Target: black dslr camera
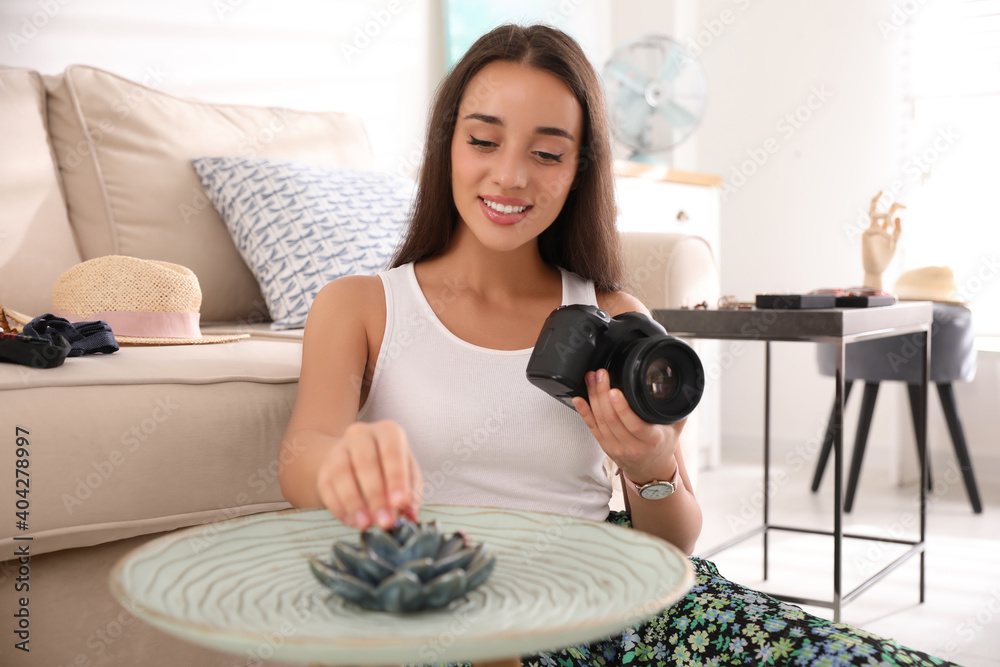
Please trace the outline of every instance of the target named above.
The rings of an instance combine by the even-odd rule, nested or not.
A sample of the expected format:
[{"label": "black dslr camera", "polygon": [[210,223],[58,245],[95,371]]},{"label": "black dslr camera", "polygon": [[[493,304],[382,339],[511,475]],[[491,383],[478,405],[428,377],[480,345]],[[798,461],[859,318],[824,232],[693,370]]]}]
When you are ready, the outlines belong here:
[{"label": "black dslr camera", "polygon": [[570,407],[574,396],[588,397],[584,376],[588,371],[606,368],[609,374],[611,387],[620,389],[634,412],[647,423],[671,424],[682,420],[698,405],[704,390],[704,369],[696,352],[685,342],[667,334],[662,326],[644,314],[630,311],[614,317],[594,306],[576,304],[558,307],[546,320],[528,363],[526,374],[530,382]]}]

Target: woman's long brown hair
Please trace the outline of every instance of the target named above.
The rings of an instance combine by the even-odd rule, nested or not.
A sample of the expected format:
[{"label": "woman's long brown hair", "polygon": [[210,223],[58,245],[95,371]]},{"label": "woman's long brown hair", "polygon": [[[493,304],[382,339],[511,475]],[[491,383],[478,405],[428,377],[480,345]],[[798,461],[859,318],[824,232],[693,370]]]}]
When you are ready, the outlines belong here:
[{"label": "woman's long brown hair", "polygon": [[479,38],[438,87],[428,127],[424,159],[418,181],[418,190],[410,226],[392,261],[393,267],[437,256],[447,248],[458,220],[451,187],[451,146],[460,102],[469,82],[482,68],[495,61],[511,61],[550,73],[565,83],[575,95],[583,111],[583,135],[575,183],[555,221],[538,238],[538,246],[543,260],[592,280],[599,291],[622,290],[624,272],[620,240],[615,224],[616,216],[610,135],[600,80],[579,45],[565,33],[547,26],[503,25]]}]

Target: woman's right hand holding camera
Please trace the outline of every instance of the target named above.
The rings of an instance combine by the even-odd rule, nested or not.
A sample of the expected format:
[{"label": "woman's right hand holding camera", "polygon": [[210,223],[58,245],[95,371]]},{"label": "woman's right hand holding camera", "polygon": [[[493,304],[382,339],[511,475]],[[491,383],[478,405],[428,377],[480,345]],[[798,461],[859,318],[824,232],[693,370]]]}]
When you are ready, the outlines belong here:
[{"label": "woman's right hand holding camera", "polygon": [[317,476],[317,492],[323,505],[344,524],[364,531],[374,524],[384,529],[390,529],[401,515],[417,522],[421,502],[422,476],[418,464],[411,451],[404,430],[397,424],[389,420],[374,423],[356,422],[348,426],[343,435],[335,440],[321,461]]}]

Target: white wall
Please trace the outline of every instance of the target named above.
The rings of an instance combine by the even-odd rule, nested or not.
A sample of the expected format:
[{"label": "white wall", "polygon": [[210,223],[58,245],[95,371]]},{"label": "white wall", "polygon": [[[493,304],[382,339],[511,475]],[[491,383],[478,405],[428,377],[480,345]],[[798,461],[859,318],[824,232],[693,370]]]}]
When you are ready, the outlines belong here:
[{"label": "white wall", "polygon": [[363,116],[381,169],[410,170],[422,143],[428,101],[445,65],[439,0],[178,0],[162,3],[133,0],[4,0],[0,5],[0,65],[28,67],[46,74],[56,74],[74,62],[100,67],[176,95],[208,101],[278,106],[303,109],[352,111]]},{"label": "white wall", "polygon": [[[698,4],[697,23],[678,36],[699,53],[710,86],[708,113],[698,135],[697,169],[722,174],[725,184],[721,209],[722,243],[720,258],[722,291],[749,301],[760,292],[800,292],[818,288],[862,283],[859,240],[852,235],[859,207],[866,211],[870,198],[896,173],[901,129],[902,93],[898,76],[901,44],[881,37],[876,22],[891,10],[889,0],[846,0],[837,3],[757,2],[750,0],[709,0]],[[832,399],[832,382],[817,375],[812,344],[773,344],[772,435],[776,442],[802,442],[824,428]],[[762,423],[763,345],[753,345],[723,377],[723,433],[726,444],[759,444]],[[886,439],[886,428],[875,428],[873,443]],[[890,416],[885,406],[875,416]],[[885,447],[872,446],[872,456]]]},{"label": "white wall", "polygon": [[[903,77],[904,30],[892,30],[901,17],[893,0],[844,0],[834,3],[796,2],[792,0],[676,0],[680,10],[695,17],[678,23],[678,39],[698,51],[710,85],[707,116],[697,135],[696,169],[721,174],[726,182],[721,209],[721,290],[749,301],[759,292],[799,292],[821,287],[844,287],[862,284],[859,232],[867,225],[866,210],[876,192],[913,177],[905,170],[904,122],[909,111]],[[790,446],[822,436],[833,397],[832,379],[818,376],[812,344],[773,344],[772,431],[776,444]],[[723,376],[723,439],[728,450],[759,451],[762,416],[763,344],[750,347]],[[978,382],[957,388],[972,455],[982,476],[998,469],[995,451],[996,355],[981,357]],[[865,466],[881,464],[899,475],[898,460],[912,460],[913,438],[902,387],[892,384],[881,390]],[[935,395],[932,391],[931,444],[948,463],[954,461]],[[851,397],[847,436],[852,439],[859,397]],[[898,256],[886,275],[890,286],[901,262]]]},{"label": "white wall", "polygon": [[[46,74],[56,74],[75,63],[100,67],[175,95],[213,102],[241,103],[356,112],[365,119],[380,168],[412,173],[419,158],[429,100],[445,71],[444,0],[176,0],[165,4],[136,0],[3,0],[0,4],[0,65],[31,68]],[[673,33],[673,3],[637,0],[561,0],[557,3],[542,3],[534,14],[523,5],[492,4],[488,13],[499,21],[547,20],[573,32],[599,68],[617,45],[646,32]]]}]

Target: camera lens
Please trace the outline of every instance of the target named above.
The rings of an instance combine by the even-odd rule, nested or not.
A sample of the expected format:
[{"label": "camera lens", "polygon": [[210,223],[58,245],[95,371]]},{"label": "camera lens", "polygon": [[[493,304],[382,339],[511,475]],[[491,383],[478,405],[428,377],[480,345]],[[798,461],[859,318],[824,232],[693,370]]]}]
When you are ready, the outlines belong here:
[{"label": "camera lens", "polygon": [[704,389],[704,370],[698,355],[687,343],[673,336],[652,336],[634,341],[611,359],[608,368],[612,378],[612,386],[620,387],[630,406],[640,418],[649,423],[670,424],[680,421],[693,411],[701,399]]},{"label": "camera lens", "polygon": [[654,400],[668,400],[675,394],[679,385],[679,380],[673,367],[667,359],[657,358],[647,366],[645,374],[645,389]]}]

